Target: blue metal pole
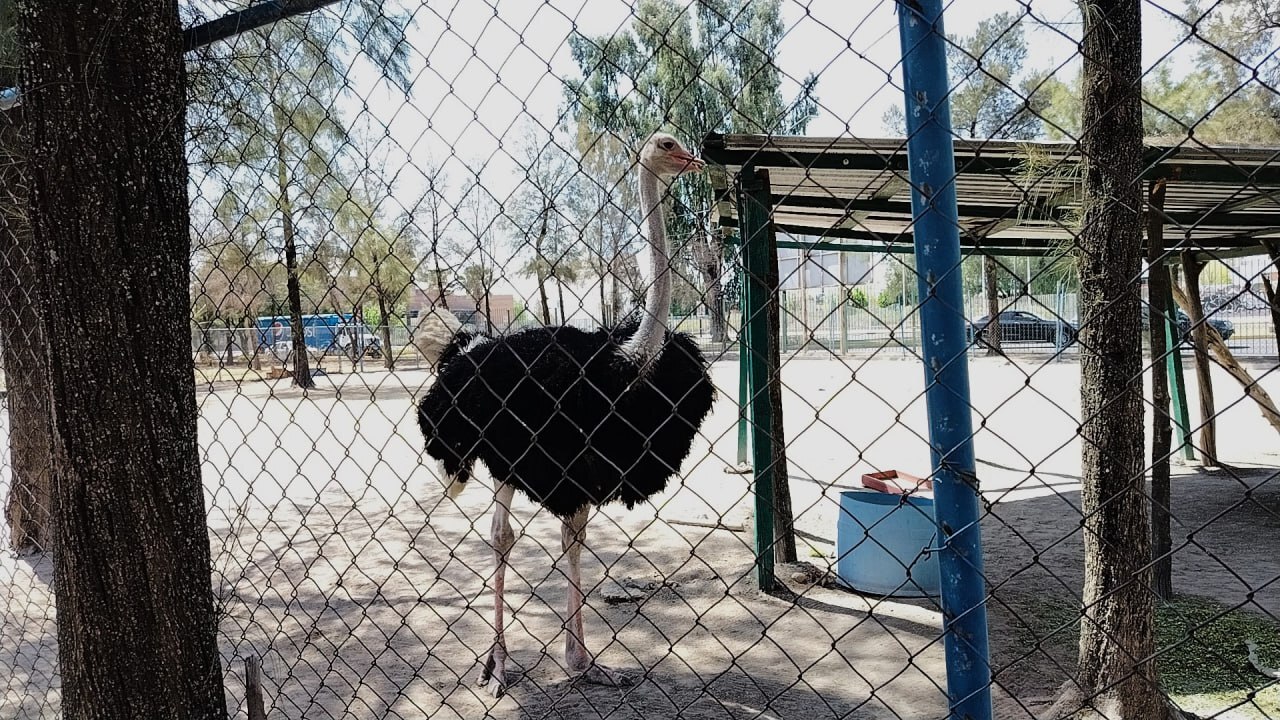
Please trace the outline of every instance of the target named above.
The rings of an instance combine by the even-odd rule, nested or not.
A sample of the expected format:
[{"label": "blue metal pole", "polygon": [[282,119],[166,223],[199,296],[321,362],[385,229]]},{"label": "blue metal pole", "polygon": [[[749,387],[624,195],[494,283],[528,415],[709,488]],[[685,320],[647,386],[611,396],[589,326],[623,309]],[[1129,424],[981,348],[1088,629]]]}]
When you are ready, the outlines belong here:
[{"label": "blue metal pole", "polygon": [[926,396],[940,552],[939,559],[950,715],[953,720],[989,720],[992,716],[989,657],[977,479],[975,465],[965,333],[953,149],[941,0],[899,0],[898,5],[914,224],[914,237],[922,324],[921,346],[926,368]]}]

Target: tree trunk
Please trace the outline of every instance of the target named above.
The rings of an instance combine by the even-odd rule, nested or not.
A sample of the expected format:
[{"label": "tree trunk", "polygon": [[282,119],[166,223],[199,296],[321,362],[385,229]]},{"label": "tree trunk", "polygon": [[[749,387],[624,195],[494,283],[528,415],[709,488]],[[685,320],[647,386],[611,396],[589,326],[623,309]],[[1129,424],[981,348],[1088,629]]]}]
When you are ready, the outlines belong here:
[{"label": "tree trunk", "polygon": [[1153,420],[1151,455],[1151,530],[1153,573],[1153,590],[1159,599],[1167,601],[1172,598],[1172,566],[1170,460],[1172,436],[1171,405],[1166,361],[1169,349],[1166,342],[1166,322],[1170,315],[1169,300],[1171,291],[1168,270],[1164,263],[1163,217],[1166,183],[1164,179],[1153,182],[1148,201],[1148,323],[1151,364],[1151,388]]},{"label": "tree trunk", "polygon": [[548,228],[548,217],[553,207],[548,205],[543,208],[540,231],[535,242],[535,269],[542,314],[542,321],[545,327],[552,325],[548,295],[546,289],[547,277],[545,259],[543,255],[543,246]]},{"label": "tree trunk", "polygon": [[8,409],[11,482],[5,508],[12,550],[22,554],[52,550],[54,541],[52,431],[47,346],[39,312],[42,299],[37,250],[33,243],[28,219],[27,181],[22,172],[25,159],[18,154],[21,107],[0,114],[0,151],[6,156],[0,163],[0,340],[2,344]]},{"label": "tree trunk", "polygon": [[483,303],[487,334],[493,334],[494,325],[493,321],[490,298],[492,290],[490,278],[483,273],[483,267],[482,265]]},{"label": "tree trunk", "polygon": [[437,288],[437,301],[440,307],[447,310],[448,308],[448,301],[445,283],[440,263],[440,257],[438,247],[438,240],[433,237],[432,250],[432,254],[434,258],[434,271]]},{"label": "tree trunk", "polygon": [[246,314],[243,319],[243,328],[244,346],[247,356],[249,369],[257,371],[261,369],[261,362],[258,342],[253,329],[254,325],[250,315]]},{"label": "tree trunk", "polygon": [[378,303],[380,322],[380,336],[382,347],[383,364],[385,369],[394,370],[394,360],[391,348],[390,318],[385,293],[380,287],[376,294]]},{"label": "tree trunk", "polygon": [[701,234],[701,241],[694,244],[695,259],[705,287],[704,300],[710,319],[711,342],[724,342],[727,336],[723,297],[723,289],[721,280],[723,257],[723,247],[715,233],[704,228]]},{"label": "tree trunk", "polygon": [[1000,306],[998,292],[998,271],[999,265],[993,255],[983,255],[983,270],[984,286],[989,322],[983,331],[983,338],[986,345],[988,355],[998,355],[1002,353],[1002,339],[999,318]]},{"label": "tree trunk", "polygon": [[[281,219],[287,284],[287,296],[290,318],[293,369],[291,375],[291,384],[296,387],[313,388],[314,383],[309,366],[309,357],[306,343],[297,259],[296,231],[289,191],[290,187],[289,174],[286,159],[286,136],[289,120],[278,103],[273,101],[272,106],[274,129],[274,147],[277,176],[278,202]],[[280,76],[279,59],[271,54],[275,51],[271,43],[265,45],[268,56],[267,63],[276,77]]]},{"label": "tree trunk", "polygon": [[608,306],[606,298],[606,278],[608,275],[608,268],[602,260],[597,270],[597,277],[598,279],[597,288],[599,296],[600,316],[602,324],[609,326],[611,319],[608,312]]},{"label": "tree trunk", "polygon": [[557,288],[558,302],[559,318],[558,322],[562,324],[566,323],[564,288],[565,282],[558,275],[556,279]]},{"label": "tree trunk", "polygon": [[1141,21],[1139,0],[1095,0],[1084,16],[1082,137],[1080,147],[1084,160],[1084,212],[1078,257],[1082,322],[1080,336],[1082,481],[1081,498],[1084,523],[1085,571],[1077,685],[1070,686],[1055,711],[1060,713],[1066,703],[1073,715],[1083,706],[1116,720],[1164,720],[1168,711],[1151,658],[1155,650],[1154,613],[1150,590],[1150,539],[1144,468],[1140,299],[1134,279],[1139,277],[1141,250],[1142,121],[1140,91]]},{"label": "tree trunk", "polygon": [[1199,279],[1204,264],[1195,260],[1191,252],[1183,251],[1183,268],[1186,290],[1190,303],[1186,311],[1191,325],[1191,336],[1195,360],[1201,419],[1200,440],[1203,465],[1207,467],[1218,466],[1216,446],[1216,415],[1209,361],[1207,332],[1200,292]]},{"label": "tree trunk", "polygon": [[188,178],[184,148],[186,97],[182,36],[177,2],[99,1],[24,3],[19,28],[24,57],[26,147],[30,147],[31,223],[43,284],[42,314],[48,343],[55,424],[57,547],[54,566],[63,716],[71,720],[155,718],[217,719],[226,718],[197,435],[197,418],[190,346]]}]

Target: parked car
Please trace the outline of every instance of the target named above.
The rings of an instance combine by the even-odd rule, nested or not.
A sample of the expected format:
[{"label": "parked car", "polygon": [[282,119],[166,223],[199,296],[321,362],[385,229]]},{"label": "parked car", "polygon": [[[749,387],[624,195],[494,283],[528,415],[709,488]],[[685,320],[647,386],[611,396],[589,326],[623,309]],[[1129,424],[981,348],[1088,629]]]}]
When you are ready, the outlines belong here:
[{"label": "parked car", "polygon": [[[1008,310],[999,313],[999,330],[1001,342],[1057,343],[1060,334],[1064,346],[1075,341],[1077,333],[1076,327],[1064,320],[1042,318],[1029,312],[1017,310]],[[970,342],[985,342],[985,334],[991,318],[985,315],[968,324],[967,332]]]},{"label": "parked car", "polygon": [[[1206,324],[1216,329],[1224,341],[1228,340],[1234,333],[1234,326],[1230,321],[1212,316],[1205,319]],[[1180,308],[1175,312],[1179,329],[1180,342],[1188,345],[1191,341],[1191,322],[1188,316]],[[1149,325],[1148,315],[1144,310],[1142,317],[1142,325],[1145,330]]]},{"label": "parked car", "polygon": [[366,328],[343,327],[339,330],[334,341],[334,347],[342,354],[348,356],[352,355],[351,344],[354,336],[358,348],[365,357],[380,358],[382,354],[381,340]]}]

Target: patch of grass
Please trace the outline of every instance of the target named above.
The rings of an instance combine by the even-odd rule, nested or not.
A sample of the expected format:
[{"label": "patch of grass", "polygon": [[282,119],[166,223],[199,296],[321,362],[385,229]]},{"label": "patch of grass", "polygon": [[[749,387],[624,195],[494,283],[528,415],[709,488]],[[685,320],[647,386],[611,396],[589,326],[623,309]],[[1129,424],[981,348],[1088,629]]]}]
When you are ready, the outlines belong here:
[{"label": "patch of grass", "polygon": [[[1249,662],[1245,641],[1250,639],[1258,645],[1258,660],[1267,667],[1280,667],[1280,623],[1266,616],[1232,608],[1212,600],[1180,595],[1170,602],[1157,606],[1157,641],[1160,652],[1158,664],[1163,688],[1182,708],[1208,716],[1234,707],[1234,717],[1248,717],[1263,720],[1280,720],[1280,685],[1257,671]],[[1073,655],[1079,639],[1079,609],[1069,602],[1055,599],[1020,606],[1017,613],[1023,626],[1015,628],[1021,642],[1063,648]]]},{"label": "patch of grass", "polygon": [[1161,651],[1159,666],[1163,686],[1175,700],[1191,709],[1209,709],[1206,704],[1215,705],[1219,709],[1246,702],[1240,709],[1254,716],[1280,718],[1280,686],[1260,673],[1249,663],[1244,642],[1251,639],[1258,645],[1258,658],[1263,665],[1274,667],[1280,664],[1280,624],[1264,616],[1230,608],[1214,601],[1201,598],[1182,596],[1157,608],[1157,641]]}]

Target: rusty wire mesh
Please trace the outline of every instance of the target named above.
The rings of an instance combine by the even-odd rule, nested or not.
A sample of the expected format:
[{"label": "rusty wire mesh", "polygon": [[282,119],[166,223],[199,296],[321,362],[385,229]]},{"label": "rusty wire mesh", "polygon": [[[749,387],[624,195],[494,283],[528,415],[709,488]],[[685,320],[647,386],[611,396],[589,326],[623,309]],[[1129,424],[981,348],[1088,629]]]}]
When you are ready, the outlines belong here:
[{"label": "rusty wire mesh", "polygon": [[[889,594],[853,592],[844,584],[899,525],[933,521],[927,507],[904,502],[888,520],[865,521],[841,510],[842,497],[876,471],[930,475],[915,262],[909,254],[910,206],[894,3],[716,2],[340,3],[247,31],[190,52],[191,348],[228,710],[245,716],[244,659],[260,658],[269,717],[944,717],[947,705],[940,606],[917,586],[928,582],[929,542],[878,567]],[[1219,174],[1201,184],[1168,175],[1166,262],[1199,264],[1203,317],[1189,312],[1171,330],[1185,366],[1188,448],[1172,445],[1172,598],[1158,607],[1159,663],[1171,699],[1206,717],[1280,717],[1280,689],[1258,667],[1280,665],[1280,488],[1276,439],[1250,392],[1277,390],[1280,129],[1273,3],[1226,0],[1210,6],[1146,3],[1146,131],[1152,168],[1186,155]],[[998,717],[1033,717],[1074,674],[1083,576],[1079,394],[1085,318],[1077,301],[1082,165],[1101,161],[1064,150],[1079,138],[1079,15],[1074,3],[1008,3],[991,17],[954,3],[948,10],[954,134],[984,171],[958,161],[963,242],[989,251],[965,255],[964,276],[992,645],[992,687]],[[563,654],[568,596],[559,519],[520,493],[511,509],[517,532],[506,584],[509,687],[497,702],[475,683],[493,641],[493,481],[484,470],[456,500],[425,448],[415,405],[433,383],[444,330],[503,336],[546,325],[612,328],[638,316],[651,283],[635,184],[637,148],[662,129],[711,161],[705,174],[676,180],[666,204],[673,287],[667,327],[690,334],[706,357],[717,398],[674,482],[643,505],[593,509],[584,559],[585,644],[602,662],[629,672],[636,684],[619,688],[575,682]],[[51,560],[40,538],[24,537],[49,470],[23,463],[48,445],[32,323],[23,313],[20,213],[5,225],[5,447],[0,487],[15,548],[0,564],[0,716],[34,718],[60,714]],[[781,404],[796,555],[768,594],[755,588],[751,474],[738,473],[743,279],[732,180],[745,165],[772,167],[779,255]],[[1250,375],[1243,386],[1217,364],[1195,372],[1196,327],[1213,327]],[[20,145],[6,134],[6,206],[21,207]],[[230,3],[187,6],[192,26],[226,12]],[[1203,378],[1212,378],[1215,409],[1203,415]],[[841,170],[839,150],[863,163],[857,172]],[[863,539],[837,547],[840,524]],[[1146,302],[1146,272],[1131,283]]]}]

